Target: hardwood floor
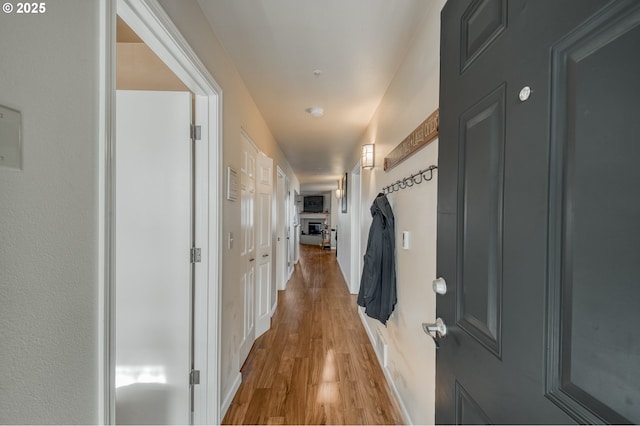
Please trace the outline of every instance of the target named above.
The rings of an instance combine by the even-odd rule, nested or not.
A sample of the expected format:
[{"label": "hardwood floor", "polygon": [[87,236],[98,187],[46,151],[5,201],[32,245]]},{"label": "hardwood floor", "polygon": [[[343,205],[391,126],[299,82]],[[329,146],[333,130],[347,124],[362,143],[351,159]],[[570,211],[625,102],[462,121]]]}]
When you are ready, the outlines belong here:
[{"label": "hardwood floor", "polygon": [[223,420],[223,424],[403,424],[395,399],[391,394],[370,342],[358,315],[355,296],[350,295],[337,263],[334,251],[323,250],[315,246],[301,245],[300,261],[285,291],[279,292],[278,306],[269,331],[257,339],[242,369],[243,382]]}]

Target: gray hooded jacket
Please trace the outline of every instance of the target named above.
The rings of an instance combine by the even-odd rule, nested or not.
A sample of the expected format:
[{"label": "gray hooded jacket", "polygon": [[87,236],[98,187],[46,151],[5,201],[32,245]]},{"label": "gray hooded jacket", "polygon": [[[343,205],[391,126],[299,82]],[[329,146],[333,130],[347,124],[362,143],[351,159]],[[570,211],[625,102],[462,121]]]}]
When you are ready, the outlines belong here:
[{"label": "gray hooded jacket", "polygon": [[358,305],[365,307],[365,313],[369,316],[380,321],[385,324],[393,311],[397,301],[396,292],[395,247],[395,229],[393,212],[387,198],[384,194],[379,194],[370,208],[373,219],[369,233],[367,247],[364,259],[363,272],[357,301]]}]

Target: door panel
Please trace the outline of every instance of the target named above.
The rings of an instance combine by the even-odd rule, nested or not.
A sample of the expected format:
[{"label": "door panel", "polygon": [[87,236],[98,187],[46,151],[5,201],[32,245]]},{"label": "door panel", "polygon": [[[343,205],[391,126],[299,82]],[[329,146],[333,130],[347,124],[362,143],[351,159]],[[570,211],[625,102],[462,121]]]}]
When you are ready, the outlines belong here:
[{"label": "door panel", "polygon": [[192,241],[191,222],[191,144],[189,130],[191,119],[191,97],[189,93],[170,92],[117,91],[116,166],[116,266],[115,281],[116,285],[115,340],[116,420],[117,424],[186,424],[190,422],[190,403],[189,372],[191,364],[190,343],[191,300],[190,295],[191,267],[188,256]]},{"label": "door panel", "polygon": [[501,350],[502,246],[502,226],[503,194],[505,115],[505,86],[501,85],[478,103],[462,114],[459,132],[460,136],[459,179],[463,184],[459,191],[459,204],[464,213],[459,218],[463,223],[459,224],[461,241],[457,243],[461,250],[458,275],[460,285],[456,320],[458,325],[500,358]]},{"label": "door panel", "polygon": [[455,387],[456,400],[455,411],[455,424],[492,424],[491,420],[473,398],[457,381]]},{"label": "door panel", "polygon": [[[637,333],[629,326],[630,313],[640,311],[640,298],[628,291],[636,286],[640,274],[640,228],[637,223],[640,213],[640,200],[634,196],[624,197],[620,194],[635,194],[640,180],[640,168],[636,165],[640,155],[637,139],[640,129],[638,120],[627,120],[618,108],[629,107],[638,108],[640,61],[635,60],[640,42],[640,9],[621,2],[580,28],[557,45],[553,52],[553,106],[555,113],[551,118],[557,122],[553,138],[552,187],[556,194],[550,206],[552,221],[550,259],[550,305],[554,307],[550,314],[549,344],[554,348],[548,393],[580,421],[597,422],[602,418],[619,423],[640,420],[640,370],[629,366],[640,365],[640,342],[632,337]],[[575,400],[595,411],[595,416],[573,401]],[[606,316],[592,313],[607,312]]]},{"label": "door panel", "polygon": [[[475,0],[448,2],[442,12],[438,216],[438,274],[446,279],[450,290],[437,300],[437,314],[447,323],[449,334],[437,352],[436,423],[640,423],[640,340],[635,326],[640,320],[640,239],[640,200],[636,195],[640,177],[639,79],[640,5],[637,1],[571,0],[560,2]],[[528,97],[521,91],[526,85],[532,89]]]},{"label": "door panel", "polygon": [[[285,213],[288,208],[285,197],[284,190],[286,177],[279,167],[277,173],[277,207],[276,214],[277,228],[276,233],[277,237],[276,264],[276,283],[273,287],[272,292],[277,294],[277,290],[283,290],[286,284],[285,277],[288,267],[288,260],[287,251],[288,245],[285,232],[286,223],[285,218]],[[272,294],[272,305],[276,303],[276,294]]]},{"label": "door panel", "polygon": [[245,360],[255,339],[255,331],[256,253],[255,241],[256,227],[255,221],[256,183],[256,165],[257,151],[246,135],[242,132],[242,161],[240,169],[241,186],[241,250],[243,297],[244,302],[243,307],[243,340],[239,348],[240,364]]},{"label": "door panel", "polygon": [[256,339],[270,328],[271,309],[272,265],[272,253],[273,217],[272,213],[273,205],[273,160],[260,153],[257,158],[258,180],[257,189],[257,253],[256,298]]},{"label": "door panel", "polygon": [[461,64],[461,70],[463,71],[468,68],[475,59],[479,58],[484,50],[488,48],[493,41],[497,39],[506,28],[506,17],[507,5],[506,0],[484,0],[474,2],[465,12],[461,19],[461,53],[462,57]]},{"label": "door panel", "polygon": [[285,184],[285,227],[287,247],[286,249],[287,269],[286,281],[290,278],[293,272],[295,263],[294,258],[295,249],[294,246],[295,242],[294,231],[294,220],[295,216],[294,209],[296,208],[293,202],[293,198],[291,195],[291,185],[289,179],[286,177]]}]

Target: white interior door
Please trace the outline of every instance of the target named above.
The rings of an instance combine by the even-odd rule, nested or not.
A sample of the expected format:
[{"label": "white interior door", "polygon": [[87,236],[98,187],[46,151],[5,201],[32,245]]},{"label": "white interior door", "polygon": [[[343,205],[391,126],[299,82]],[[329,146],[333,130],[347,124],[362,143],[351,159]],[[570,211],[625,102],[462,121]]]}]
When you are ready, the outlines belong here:
[{"label": "white interior door", "polygon": [[294,232],[294,215],[293,211],[295,207],[291,193],[291,186],[288,178],[285,183],[285,197],[286,213],[285,217],[286,229],[287,257],[287,273],[286,280],[288,281],[292,274],[294,269],[294,245],[295,239],[293,234]]},{"label": "white interior door", "polygon": [[270,328],[271,309],[272,305],[271,297],[272,283],[272,260],[273,210],[273,160],[262,153],[257,158],[257,254],[256,297],[256,339]]},{"label": "white interior door", "polygon": [[255,292],[256,270],[256,255],[255,236],[256,232],[255,219],[256,171],[257,149],[243,132],[242,137],[242,161],[240,170],[241,184],[241,244],[242,280],[244,303],[243,309],[244,313],[243,340],[239,349],[239,355],[241,363],[245,360],[255,339]]},{"label": "white interior door", "polygon": [[285,175],[279,167],[277,169],[277,226],[276,233],[277,237],[276,248],[276,286],[277,290],[284,290],[286,282],[285,279],[285,275],[287,268],[287,260],[285,248],[287,247],[287,242],[285,238],[285,230],[286,224],[284,219],[285,213],[287,207],[285,203]]},{"label": "white interior door", "polygon": [[291,238],[293,247],[292,254],[292,265],[291,269],[293,270],[295,264],[299,262],[300,236],[300,216],[298,210],[298,206],[296,200],[300,199],[297,191],[293,189],[290,200],[290,210],[292,214],[291,222],[293,225],[291,232]]},{"label": "white interior door", "polygon": [[192,242],[192,191],[191,144],[189,130],[191,119],[191,94],[183,92],[117,91],[116,162],[116,261],[115,348],[116,424],[186,424],[191,421],[189,374],[191,365],[191,269],[189,254]]}]

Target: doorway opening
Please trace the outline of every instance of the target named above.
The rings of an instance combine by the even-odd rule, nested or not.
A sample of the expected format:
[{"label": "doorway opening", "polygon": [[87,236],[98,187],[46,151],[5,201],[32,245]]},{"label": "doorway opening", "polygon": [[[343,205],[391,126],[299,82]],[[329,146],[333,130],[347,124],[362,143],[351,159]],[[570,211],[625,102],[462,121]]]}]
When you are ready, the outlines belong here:
[{"label": "doorway opening", "polygon": [[[197,381],[189,365],[185,365],[185,379],[197,384],[192,387],[191,409],[186,418],[191,423],[220,423],[218,342],[219,334],[219,237],[220,227],[218,186],[221,156],[221,90],[156,0],[137,1],[122,0],[117,2],[103,2],[101,12],[101,95],[102,139],[100,143],[100,212],[99,224],[102,248],[100,265],[102,278],[100,285],[100,294],[102,309],[99,313],[101,354],[99,383],[101,391],[99,405],[100,419],[106,424],[116,423],[116,341],[118,331],[116,325],[118,309],[115,291],[116,287],[118,247],[116,243],[118,227],[123,224],[116,222],[116,208],[119,195],[116,178],[118,166],[116,128],[116,24],[118,16],[132,31],[182,83],[191,94],[185,103],[196,111],[190,118],[200,126],[200,140],[193,145],[191,156],[193,174],[188,196],[192,203],[189,220],[194,230],[190,250],[193,261],[189,262],[190,253],[184,253],[193,281],[199,283],[191,293],[190,326],[193,331],[192,344],[186,349],[193,357],[192,368],[200,374]],[[162,374],[155,372],[159,381]],[[187,140],[198,138],[188,135]]]}]

